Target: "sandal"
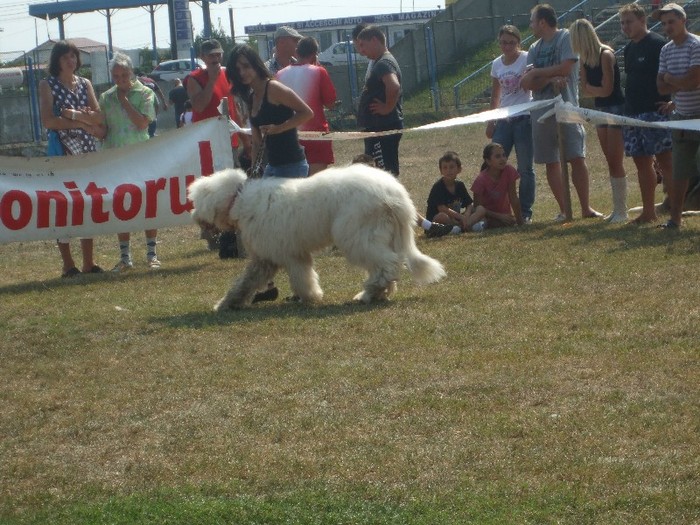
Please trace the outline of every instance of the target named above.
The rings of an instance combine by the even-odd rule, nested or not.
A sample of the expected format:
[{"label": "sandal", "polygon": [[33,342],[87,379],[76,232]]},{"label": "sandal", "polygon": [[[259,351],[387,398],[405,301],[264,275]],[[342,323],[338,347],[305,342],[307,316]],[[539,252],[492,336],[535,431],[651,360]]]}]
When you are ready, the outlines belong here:
[{"label": "sandal", "polygon": [[667,222],[662,224],[658,226],[660,228],[669,230],[674,229],[676,230],[680,228],[680,225],[670,218]]},{"label": "sandal", "polygon": [[72,278],[76,276],[81,274],[80,270],[79,270],[75,267],[73,267],[68,270],[62,274],[61,278]]},{"label": "sandal", "polygon": [[95,274],[104,273],[104,270],[100,267],[97,265],[93,265],[89,271],[88,273]]}]

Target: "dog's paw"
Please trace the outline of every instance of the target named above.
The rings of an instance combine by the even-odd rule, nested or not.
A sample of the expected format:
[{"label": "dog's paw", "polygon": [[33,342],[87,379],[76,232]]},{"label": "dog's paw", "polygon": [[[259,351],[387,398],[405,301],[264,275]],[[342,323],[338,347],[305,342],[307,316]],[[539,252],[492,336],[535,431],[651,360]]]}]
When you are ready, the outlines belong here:
[{"label": "dog's paw", "polygon": [[362,291],[355,296],[354,295],[353,302],[365,304],[369,304],[373,301],[371,297],[366,291]]},{"label": "dog's paw", "polygon": [[232,303],[224,298],[223,298],[217,302],[213,310],[218,313],[221,313],[242,308],[242,305],[237,305]]}]

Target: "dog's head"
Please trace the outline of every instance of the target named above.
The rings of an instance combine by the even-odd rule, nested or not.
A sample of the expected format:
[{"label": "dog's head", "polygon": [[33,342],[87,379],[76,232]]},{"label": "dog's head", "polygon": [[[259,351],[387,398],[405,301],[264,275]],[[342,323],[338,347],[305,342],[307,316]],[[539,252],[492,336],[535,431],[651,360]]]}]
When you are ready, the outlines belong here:
[{"label": "dog's head", "polygon": [[204,228],[215,227],[223,231],[235,229],[237,225],[231,216],[231,209],[246,179],[245,173],[236,169],[226,169],[210,176],[202,177],[194,181],[188,188],[188,196],[194,206],[192,213],[193,220]]}]

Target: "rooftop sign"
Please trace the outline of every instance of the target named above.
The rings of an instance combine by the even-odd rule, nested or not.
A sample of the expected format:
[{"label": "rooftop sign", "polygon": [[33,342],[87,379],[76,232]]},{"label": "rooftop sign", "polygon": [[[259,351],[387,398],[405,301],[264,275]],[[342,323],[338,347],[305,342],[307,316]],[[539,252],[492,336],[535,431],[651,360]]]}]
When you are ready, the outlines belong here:
[{"label": "rooftop sign", "polygon": [[272,32],[281,26],[289,26],[299,31],[354,26],[360,23],[379,25],[390,23],[394,23],[420,21],[426,21],[438,15],[441,10],[431,10],[427,11],[423,11],[352,17],[289,22],[274,24],[262,24],[251,26],[244,26],[245,34],[265,33]]}]

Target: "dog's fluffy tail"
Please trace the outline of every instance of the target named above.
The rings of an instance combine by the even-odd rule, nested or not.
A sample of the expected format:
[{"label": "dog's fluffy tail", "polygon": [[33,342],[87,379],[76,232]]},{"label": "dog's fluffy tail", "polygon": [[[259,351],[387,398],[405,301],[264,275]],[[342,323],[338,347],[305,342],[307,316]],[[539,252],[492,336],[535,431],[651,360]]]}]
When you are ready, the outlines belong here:
[{"label": "dog's fluffy tail", "polygon": [[420,252],[414,244],[414,249],[407,259],[407,266],[417,284],[427,284],[439,281],[446,276],[446,271],[440,262]]},{"label": "dog's fluffy tail", "polygon": [[412,275],[413,280],[418,284],[428,284],[436,282],[440,280],[446,276],[446,272],[442,264],[438,261],[426,255],[419,250],[415,242],[413,227],[412,227],[416,217],[406,217],[399,219],[397,230],[397,237],[395,240],[400,245],[396,246],[398,252],[404,254],[406,266]]}]

